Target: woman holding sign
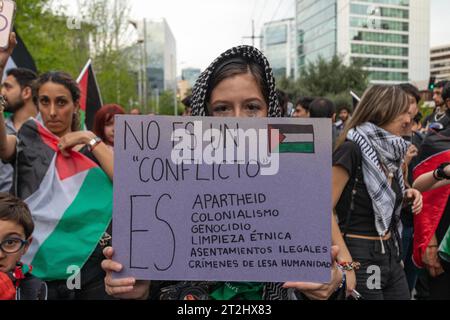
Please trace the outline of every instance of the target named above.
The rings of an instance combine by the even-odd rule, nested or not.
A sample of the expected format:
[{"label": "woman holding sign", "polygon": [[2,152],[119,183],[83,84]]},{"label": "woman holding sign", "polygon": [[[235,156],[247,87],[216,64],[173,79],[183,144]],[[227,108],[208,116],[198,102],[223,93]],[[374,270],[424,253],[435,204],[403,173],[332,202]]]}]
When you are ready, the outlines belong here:
[{"label": "woman holding sign", "polygon": [[[193,107],[192,116],[236,117],[281,117],[281,110],[276,92],[275,81],[269,63],[262,53],[253,47],[242,46],[228,50],[212,63],[210,67],[200,76],[194,88],[192,102]],[[237,299],[253,300],[258,299],[290,299],[288,288],[296,289],[311,299],[328,299],[335,293],[341,293],[344,282],[343,272],[337,267],[336,260],[338,249],[333,246],[332,251],[333,264],[332,269],[332,282],[328,284],[294,283],[277,284],[273,283],[209,283],[205,282],[195,283],[180,283],[169,285],[157,282],[137,281],[133,278],[113,279],[112,274],[121,270],[122,266],[112,260],[114,252],[112,248],[107,248],[103,251],[108,260],[103,260],[103,267],[107,274],[105,279],[106,289],[109,294],[118,298],[133,299],[144,299],[150,296],[159,299],[172,299],[181,300],[190,298],[199,299],[213,298],[218,300]]]},{"label": "woman holding sign", "polygon": [[332,231],[335,242],[344,241],[354,260],[346,261],[345,269],[356,271],[357,289],[365,299],[387,300],[410,299],[409,289],[401,261],[401,242],[398,231],[398,224],[401,208],[409,204],[415,214],[420,213],[422,206],[422,197],[419,191],[405,188],[402,167],[409,144],[401,137],[410,135],[412,120],[415,116],[406,93],[399,86],[387,86],[375,85],[365,92],[352,118],[344,130],[333,156],[333,202],[340,225]]},{"label": "woman holding sign", "polygon": [[[40,75],[33,87],[33,100],[38,107],[43,123],[33,119],[28,120],[19,131],[17,137],[6,134],[3,110],[0,110],[0,158],[11,163],[15,169],[13,192],[25,201],[29,207],[35,224],[34,240],[24,258],[24,262],[33,266],[33,275],[47,282],[49,290],[48,299],[105,299],[110,298],[104,293],[103,272],[100,266],[102,255],[102,249],[99,242],[110,222],[112,210],[112,192],[113,154],[102,141],[89,131],[79,131],[80,125],[78,119],[80,92],[78,85],[68,74],[61,72],[52,72]],[[0,51],[0,74],[2,74],[7,61],[16,43],[15,37],[12,33],[8,51]]]}]

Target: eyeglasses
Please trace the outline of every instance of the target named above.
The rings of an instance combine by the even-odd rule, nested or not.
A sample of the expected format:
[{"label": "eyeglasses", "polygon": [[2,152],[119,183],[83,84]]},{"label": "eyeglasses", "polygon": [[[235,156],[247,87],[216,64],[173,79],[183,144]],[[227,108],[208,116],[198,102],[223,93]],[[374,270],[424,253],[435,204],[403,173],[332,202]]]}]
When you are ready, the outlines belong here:
[{"label": "eyeglasses", "polygon": [[19,252],[23,247],[29,243],[27,240],[23,240],[18,238],[9,238],[0,242],[0,250],[6,254],[13,254]]}]

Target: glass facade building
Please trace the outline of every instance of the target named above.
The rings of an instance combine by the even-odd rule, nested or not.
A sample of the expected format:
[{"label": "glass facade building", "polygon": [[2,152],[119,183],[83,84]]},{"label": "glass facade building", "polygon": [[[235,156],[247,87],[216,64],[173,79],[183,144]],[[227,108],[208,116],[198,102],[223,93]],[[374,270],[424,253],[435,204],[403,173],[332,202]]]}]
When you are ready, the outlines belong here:
[{"label": "glass facade building", "polygon": [[265,55],[268,59],[273,70],[275,76],[278,80],[283,77],[290,78],[294,78],[296,74],[296,67],[297,67],[295,59],[296,47],[295,38],[296,28],[294,19],[283,19],[285,20],[274,21],[264,24],[262,32],[261,48]]},{"label": "glass facade building", "polygon": [[157,90],[160,92],[166,90],[173,90],[177,87],[176,70],[176,41],[170,28],[165,19],[148,21],[146,22],[146,32],[147,38],[145,42],[147,46],[146,50],[147,54],[147,73],[150,86],[148,87],[153,90]]},{"label": "glass facade building", "polygon": [[297,0],[296,5],[297,39],[298,46],[297,51],[299,72],[310,62],[315,62],[320,56],[327,60],[332,58],[337,52],[337,0]]},{"label": "glass facade building", "polygon": [[435,47],[431,49],[431,75],[436,77],[436,81],[446,80],[450,80],[450,45]]},{"label": "glass facade building", "polygon": [[182,80],[186,80],[191,88],[194,86],[197,80],[201,73],[201,70],[196,68],[186,68],[182,70]]},{"label": "glass facade building", "polygon": [[328,59],[337,54],[343,57],[345,62],[362,61],[369,72],[370,83],[395,83],[413,81],[422,81],[429,78],[429,65],[423,61],[429,61],[429,43],[430,5],[428,1],[418,0],[297,0],[296,5],[297,15],[298,53],[298,64],[300,71],[310,62],[316,61],[319,56]]}]

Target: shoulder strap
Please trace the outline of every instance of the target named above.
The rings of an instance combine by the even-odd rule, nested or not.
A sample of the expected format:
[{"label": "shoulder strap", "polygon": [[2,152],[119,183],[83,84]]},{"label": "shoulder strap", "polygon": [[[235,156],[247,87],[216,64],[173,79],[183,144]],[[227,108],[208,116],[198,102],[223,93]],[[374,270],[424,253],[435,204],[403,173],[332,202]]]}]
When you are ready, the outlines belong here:
[{"label": "shoulder strap", "polygon": [[356,188],[359,181],[360,177],[362,177],[362,154],[360,149],[358,145],[354,144],[357,146],[358,153],[357,166],[355,172],[354,170],[354,175],[352,175],[351,180],[352,185],[353,185],[351,193],[351,200],[349,209],[347,215],[344,230],[344,241],[347,236],[352,214],[354,210],[354,202],[357,191]]}]

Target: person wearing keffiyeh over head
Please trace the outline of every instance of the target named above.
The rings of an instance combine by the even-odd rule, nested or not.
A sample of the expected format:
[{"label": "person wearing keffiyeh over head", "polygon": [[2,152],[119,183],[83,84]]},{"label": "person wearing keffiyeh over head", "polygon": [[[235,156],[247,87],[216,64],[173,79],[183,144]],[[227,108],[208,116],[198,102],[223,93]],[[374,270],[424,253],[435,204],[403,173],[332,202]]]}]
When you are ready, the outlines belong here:
[{"label": "person wearing keffiyeh over head", "polygon": [[[237,117],[281,117],[281,110],[271,69],[267,60],[261,52],[255,48],[248,46],[243,46],[229,49],[213,62],[210,67],[201,74],[193,90],[192,103],[192,116]],[[314,299],[327,299],[336,292],[342,282],[343,275],[334,262],[332,269],[332,280],[331,284],[279,283],[215,283],[201,282],[193,283],[187,282],[167,284],[154,282],[138,281],[134,279],[112,279],[112,272],[119,272],[122,266],[112,260],[113,248],[105,248],[104,253],[107,258],[103,263],[103,268],[108,273],[105,279],[106,289],[109,294],[119,298],[138,299],[150,296],[159,299],[172,299],[176,300],[191,299],[241,300],[282,299],[295,298],[290,293],[296,289],[308,297]],[[334,247],[332,251],[336,257],[338,249]]]},{"label": "person wearing keffiyeh over head", "polygon": [[401,137],[411,135],[412,120],[418,110],[412,110],[407,94],[398,86],[387,86],[375,85],[366,91],[352,118],[344,130],[333,156],[333,205],[337,214],[338,224],[333,225],[333,242],[339,245],[342,250],[348,249],[353,259],[353,266],[357,262],[360,268],[355,268],[357,284],[356,289],[365,299],[407,300],[410,296],[406,277],[401,262],[401,243],[399,235],[399,217],[402,206],[410,205],[415,214],[421,213],[422,205],[422,197],[419,191],[412,189],[405,190],[402,166],[409,144]]}]

